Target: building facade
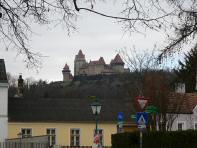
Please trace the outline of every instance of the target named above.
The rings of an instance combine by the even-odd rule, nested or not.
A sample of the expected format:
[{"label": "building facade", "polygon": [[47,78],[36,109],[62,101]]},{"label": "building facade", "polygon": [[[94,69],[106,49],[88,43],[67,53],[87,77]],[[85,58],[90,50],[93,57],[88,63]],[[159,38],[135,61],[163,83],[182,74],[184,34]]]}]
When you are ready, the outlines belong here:
[{"label": "building facade", "polygon": [[166,126],[167,130],[175,131],[178,130],[185,130],[192,129],[197,130],[197,93],[172,93],[169,98],[169,102],[167,118],[167,124]]},{"label": "building facade", "polygon": [[129,72],[127,71],[129,70],[124,68],[124,63],[119,54],[116,55],[114,59],[111,60],[110,64],[106,64],[104,58],[102,57],[99,58],[99,60],[92,61],[88,62],[86,61],[85,56],[82,51],[83,50],[79,50],[78,54],[75,56],[74,67],[74,74],[75,76],[80,75],[90,75],[107,74],[116,74],[120,73]]},{"label": "building facade", "polygon": [[[46,135],[50,136],[50,140],[49,141],[50,145],[67,146],[91,146],[93,145],[94,135],[95,123],[93,122],[85,122],[81,123],[73,122],[68,123],[56,122],[9,122],[9,130],[8,132],[9,138],[15,138],[17,137],[17,133],[22,133],[24,137],[38,136],[42,135]],[[104,123],[101,122],[99,125],[99,131],[101,138],[101,142],[103,146],[111,146],[111,134],[115,134],[117,131],[116,123],[111,122],[113,123],[108,122]]]},{"label": "building facade", "polygon": [[4,60],[2,59],[0,59],[0,142],[2,142],[7,138],[8,134],[7,135],[8,125],[8,84],[6,72]]},{"label": "building facade", "polygon": [[[85,54],[83,54],[82,50],[79,50],[78,54],[75,56],[74,65],[74,76],[85,75],[89,76],[93,75],[97,75],[101,74],[106,75],[118,74],[122,73],[129,72],[129,69],[125,69],[124,67],[124,63],[122,59],[119,54],[116,55],[114,59],[111,60],[110,64],[106,64],[104,59],[105,58],[101,57],[97,60],[94,61],[90,60],[90,62],[87,62],[85,56]],[[71,81],[73,77],[72,77],[69,69],[67,64],[66,64],[62,71],[63,75],[63,80],[64,82],[69,81]]]},{"label": "building facade", "polygon": [[[28,137],[35,136],[46,135],[50,136],[50,145],[69,146],[92,146],[93,144],[96,125],[96,120],[95,116],[92,111],[90,105],[92,101],[85,98],[40,98],[30,99],[25,97],[23,98],[9,98],[9,124],[8,139],[17,138],[18,133],[22,133],[23,137]],[[131,112],[131,106],[127,108],[128,102],[123,101],[120,99],[115,99],[112,101],[113,98],[109,99],[101,99],[102,106],[101,111],[98,117],[99,120],[98,125],[101,143],[104,146],[111,146],[111,135],[117,133],[117,116],[119,111],[124,112],[124,121],[128,123],[131,122],[130,116]]]}]

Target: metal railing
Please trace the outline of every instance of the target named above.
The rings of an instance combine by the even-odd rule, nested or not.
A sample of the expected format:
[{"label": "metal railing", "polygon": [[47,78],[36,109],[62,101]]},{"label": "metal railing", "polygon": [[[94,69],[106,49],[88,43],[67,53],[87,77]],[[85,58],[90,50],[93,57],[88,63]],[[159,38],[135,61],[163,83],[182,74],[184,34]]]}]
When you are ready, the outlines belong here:
[{"label": "metal railing", "polygon": [[[54,145],[54,147],[52,148],[92,148],[92,146],[66,146]],[[103,148],[112,148],[109,146],[100,146]]]},{"label": "metal railing", "polygon": [[18,142],[1,142],[0,144],[0,148],[48,148],[49,147],[48,144],[44,143],[40,143],[30,142],[20,142],[22,143]]}]

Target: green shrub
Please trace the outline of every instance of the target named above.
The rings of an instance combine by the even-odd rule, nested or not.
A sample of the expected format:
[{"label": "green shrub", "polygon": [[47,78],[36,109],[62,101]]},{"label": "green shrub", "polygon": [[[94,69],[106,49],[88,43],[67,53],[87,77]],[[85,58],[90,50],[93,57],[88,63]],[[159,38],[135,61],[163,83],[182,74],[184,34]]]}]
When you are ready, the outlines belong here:
[{"label": "green shrub", "polygon": [[[197,148],[197,131],[189,130],[187,131],[181,131],[161,132],[147,132],[143,133],[143,148]],[[139,148],[139,132],[136,132],[132,133],[121,133],[112,135],[112,148]]]}]

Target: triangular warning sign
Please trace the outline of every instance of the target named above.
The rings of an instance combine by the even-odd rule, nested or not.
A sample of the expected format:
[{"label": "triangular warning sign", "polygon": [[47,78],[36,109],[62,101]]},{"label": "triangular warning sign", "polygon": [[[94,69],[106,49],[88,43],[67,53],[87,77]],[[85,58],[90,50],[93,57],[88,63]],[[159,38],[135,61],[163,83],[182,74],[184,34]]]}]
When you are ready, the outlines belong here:
[{"label": "triangular warning sign", "polygon": [[145,125],[146,124],[146,120],[144,118],[142,114],[138,120],[138,124],[141,125]]},{"label": "triangular warning sign", "polygon": [[137,100],[142,110],[143,108],[144,110],[144,108],[146,105],[148,101],[149,100],[141,100],[139,99]]}]

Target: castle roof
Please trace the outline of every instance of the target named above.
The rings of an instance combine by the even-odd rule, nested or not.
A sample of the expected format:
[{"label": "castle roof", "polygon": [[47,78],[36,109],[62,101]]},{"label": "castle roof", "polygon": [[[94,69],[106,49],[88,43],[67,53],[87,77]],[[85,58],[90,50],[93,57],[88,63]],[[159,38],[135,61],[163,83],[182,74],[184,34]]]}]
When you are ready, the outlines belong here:
[{"label": "castle roof", "polygon": [[110,64],[119,64],[124,65],[124,63],[122,59],[118,53],[113,60],[111,60]]},{"label": "castle roof", "polygon": [[69,66],[66,64],[68,63],[66,63],[63,69],[65,70],[69,70]]},{"label": "castle roof", "polygon": [[105,64],[104,58],[102,56],[101,58],[100,56],[99,61],[101,64]]},{"label": "castle roof", "polygon": [[70,72],[69,67],[67,64],[68,63],[66,63],[62,71],[66,71],[65,72],[67,71]]},{"label": "castle roof", "polygon": [[4,60],[2,59],[0,59],[0,83],[8,83],[7,78],[5,66]]},{"label": "castle roof", "polygon": [[85,56],[82,51],[81,48],[76,56],[78,58],[84,58]]},{"label": "castle roof", "polygon": [[99,60],[94,61],[90,61],[90,63],[88,64],[93,65],[105,65],[105,62],[103,57],[100,57]]}]

